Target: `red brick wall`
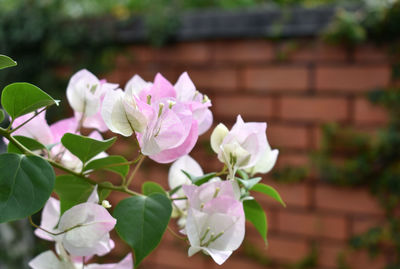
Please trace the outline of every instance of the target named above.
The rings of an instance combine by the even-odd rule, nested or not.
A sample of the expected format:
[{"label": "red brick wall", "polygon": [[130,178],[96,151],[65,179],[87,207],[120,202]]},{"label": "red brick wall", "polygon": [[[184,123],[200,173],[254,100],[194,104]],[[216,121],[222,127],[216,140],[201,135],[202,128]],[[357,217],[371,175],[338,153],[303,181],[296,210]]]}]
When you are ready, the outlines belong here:
[{"label": "red brick wall", "polygon": [[[262,40],[234,40],[185,43],[174,44],[157,50],[143,45],[132,45],[117,57],[115,71],[105,76],[111,81],[123,84],[136,72],[146,79],[152,80],[156,72],[160,72],[174,83],[182,71],[187,71],[201,92],[206,93],[212,101],[215,124],[222,122],[232,126],[237,114],[241,114],[245,121],[264,121],[268,123],[267,136],[272,147],[280,149],[278,168],[287,165],[301,165],[307,163],[310,152],[318,147],[321,138],[320,124],[334,121],[372,132],[386,120],[385,113],[367,102],[364,97],[365,92],[377,86],[386,86],[390,83],[391,68],[385,51],[370,46],[360,47],[353,51],[328,46],[314,40],[300,40],[277,42]],[[255,257],[265,255],[279,263],[295,262],[306,256],[315,241],[319,250],[318,268],[337,268],[337,254],[346,247],[346,239],[365,230],[380,221],[383,212],[366,190],[336,188],[311,179],[301,184],[288,185],[276,184],[266,176],[264,180],[277,188],[288,205],[285,209],[267,197],[259,197],[268,215],[269,225],[268,247],[263,246],[262,240],[250,226],[247,231],[246,244],[256,246],[259,252],[250,256],[245,253],[250,247],[243,247],[230,258],[221,268],[280,268],[262,265]],[[185,242],[180,242],[167,232],[160,247],[145,261],[142,268],[218,268],[211,260],[200,253],[189,259],[186,254]],[[210,133],[204,135],[192,155],[200,162],[206,172],[221,168],[221,164],[205,150],[204,144]],[[167,167],[158,166],[144,171],[134,183],[134,188],[139,188],[141,180],[156,180],[166,187]],[[365,253],[354,253],[350,262],[357,268],[378,268],[384,262],[380,259],[370,262]],[[129,155],[129,149],[121,142],[121,152]]]}]

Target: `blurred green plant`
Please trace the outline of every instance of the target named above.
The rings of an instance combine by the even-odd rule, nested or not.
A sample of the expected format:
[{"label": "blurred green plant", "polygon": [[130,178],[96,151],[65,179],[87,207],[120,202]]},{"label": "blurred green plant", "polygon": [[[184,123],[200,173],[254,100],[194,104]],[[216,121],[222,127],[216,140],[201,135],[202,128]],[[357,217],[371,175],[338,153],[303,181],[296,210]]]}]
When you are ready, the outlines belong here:
[{"label": "blurred green plant", "polygon": [[372,41],[378,44],[399,41],[400,37],[400,2],[397,0],[364,0],[360,6],[360,7],[354,10],[346,10],[339,8],[334,19],[327,29],[323,32],[323,37],[327,42],[351,48],[366,41]]}]

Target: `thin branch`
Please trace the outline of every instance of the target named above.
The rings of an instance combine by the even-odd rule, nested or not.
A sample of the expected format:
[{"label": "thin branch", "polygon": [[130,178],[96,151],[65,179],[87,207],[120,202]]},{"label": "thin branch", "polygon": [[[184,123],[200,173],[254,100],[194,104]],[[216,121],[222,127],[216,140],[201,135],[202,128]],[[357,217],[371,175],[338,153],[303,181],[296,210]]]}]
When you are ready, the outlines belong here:
[{"label": "thin branch", "polygon": [[179,235],[168,226],[167,227],[168,231],[175,237],[181,240],[182,240],[186,241],[186,238]]},{"label": "thin branch", "polygon": [[141,154],[140,154],[138,163],[136,165],[133,171],[124,185],[125,186],[129,186],[134,177],[139,169],[145,158],[145,156]]}]

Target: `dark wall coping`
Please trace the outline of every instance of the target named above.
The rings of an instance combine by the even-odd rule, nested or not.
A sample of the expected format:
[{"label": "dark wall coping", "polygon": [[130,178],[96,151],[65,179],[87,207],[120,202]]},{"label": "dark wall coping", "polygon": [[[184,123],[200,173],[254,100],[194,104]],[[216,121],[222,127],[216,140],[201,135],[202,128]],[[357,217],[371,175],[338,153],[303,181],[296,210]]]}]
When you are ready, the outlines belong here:
[{"label": "dark wall coping", "polygon": [[[177,41],[189,41],[219,39],[267,38],[308,37],[316,36],[328,26],[335,14],[338,7],[334,5],[329,5],[312,8],[298,7],[285,8],[285,9],[274,7],[265,7],[257,9],[227,10],[201,10],[186,12],[180,16],[180,24],[172,38]],[[134,18],[117,26],[115,33],[115,40],[124,43],[143,42],[147,40],[148,33],[143,18]],[[343,7],[348,10],[355,10],[357,6],[352,5]]]}]

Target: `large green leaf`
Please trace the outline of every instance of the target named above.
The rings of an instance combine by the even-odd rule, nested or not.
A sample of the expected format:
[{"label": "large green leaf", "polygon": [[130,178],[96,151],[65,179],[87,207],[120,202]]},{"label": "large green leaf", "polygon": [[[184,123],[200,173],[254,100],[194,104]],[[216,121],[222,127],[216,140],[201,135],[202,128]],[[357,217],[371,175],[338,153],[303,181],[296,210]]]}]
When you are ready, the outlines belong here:
[{"label": "large green leaf", "polygon": [[61,140],[62,144],[73,154],[79,158],[84,164],[86,163],[95,156],[104,151],[108,149],[115,141],[116,137],[107,140],[101,141],[97,140],[87,137],[70,133],[66,133]]},{"label": "large green leaf", "polygon": [[[39,150],[47,150],[45,146],[39,142],[31,138],[22,136],[14,136],[14,138],[28,149],[32,151]],[[23,152],[16,146],[12,143],[9,143],[7,147],[7,151],[10,153],[15,153],[22,154]]]},{"label": "large green leaf", "polygon": [[153,193],[159,193],[165,195],[166,195],[166,193],[164,189],[158,184],[157,183],[148,181],[149,182],[144,182],[142,186],[142,193],[145,195],[149,195]]},{"label": "large green leaf", "polygon": [[5,55],[1,55],[0,53],[0,70],[8,67],[12,67],[17,65],[17,62],[16,62],[9,57]]},{"label": "large green leaf", "polygon": [[124,177],[128,174],[129,170],[129,165],[125,164],[128,162],[124,157],[120,156],[108,156],[103,158],[97,159],[91,161],[84,167],[84,171],[93,170],[100,170],[102,169],[111,171],[119,174],[123,177]]},{"label": "large green leaf", "polygon": [[260,183],[259,183],[255,185],[254,185],[251,190],[254,191],[260,192],[269,196],[274,199],[280,203],[285,207],[286,207],[286,205],[277,191],[272,187],[268,185]]},{"label": "large green leaf", "polygon": [[3,120],[5,119],[5,114],[3,110],[1,108],[0,110],[0,123],[4,121]]},{"label": "large green leaf", "polygon": [[267,219],[264,211],[257,201],[253,200],[244,200],[243,203],[244,211],[246,219],[250,221],[255,227],[264,240],[264,242],[267,242],[267,229],[268,231]]},{"label": "large green leaf", "polygon": [[33,214],[40,210],[49,198],[54,186],[55,176],[54,171],[48,162],[37,156],[28,156],[11,153],[0,154],[0,223],[24,218]]},{"label": "large green leaf", "polygon": [[2,93],[1,99],[1,103],[3,107],[12,118],[14,119],[20,116],[27,114],[36,110],[40,108],[52,105],[58,103],[46,93],[34,85],[27,83],[14,83],[5,87]]},{"label": "large green leaf", "polygon": [[60,199],[61,215],[67,210],[80,203],[86,202],[88,198],[92,192],[94,188],[94,186],[80,178],[76,177],[72,175],[61,175],[56,178],[55,191]]},{"label": "large green leaf", "polygon": [[154,250],[159,243],[169,222],[172,209],[170,200],[164,195],[158,193],[154,193],[147,197],[143,196],[136,196],[128,198],[120,202],[116,207],[113,214],[117,221],[116,230],[118,234],[127,244],[133,248],[135,255],[135,262],[138,266],[142,260]]}]

